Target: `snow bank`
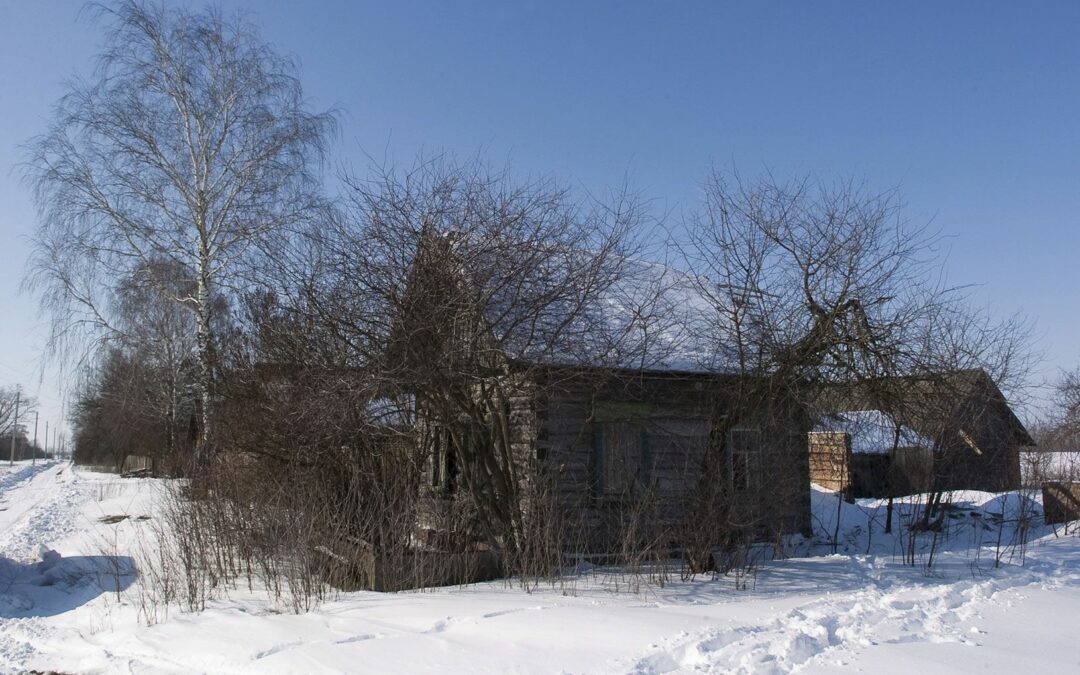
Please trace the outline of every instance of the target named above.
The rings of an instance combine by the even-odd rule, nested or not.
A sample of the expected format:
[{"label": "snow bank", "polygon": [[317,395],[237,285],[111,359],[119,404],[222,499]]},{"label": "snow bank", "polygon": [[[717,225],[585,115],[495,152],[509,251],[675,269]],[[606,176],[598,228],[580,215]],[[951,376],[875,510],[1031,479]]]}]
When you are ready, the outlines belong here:
[{"label": "snow bank", "polygon": [[[623,673],[712,672],[758,673],[817,672],[964,672],[1059,672],[1077,666],[1070,622],[1045,618],[1072,616],[1080,605],[1080,538],[1059,536],[1035,522],[1023,566],[1005,559],[993,567],[997,534],[1015,532],[1015,514],[1037,513],[1038,499],[1024,494],[961,493],[945,513],[934,567],[907,566],[894,550],[906,535],[929,541],[936,533],[913,533],[908,526],[921,498],[895,502],[896,534],[882,534],[886,502],[862,500],[851,505],[822,490],[813,491],[816,537],[803,545],[803,558],[772,561],[753,570],[737,584],[730,577],[642,586],[637,593],[626,592],[627,577],[598,568],[565,585],[526,592],[499,582],[400,594],[347,593],[304,615],[284,614],[257,591],[238,588],[197,615],[174,609],[146,626],[144,581],[129,564],[155,522],[159,483],[150,479],[126,480],[52,464],[0,474],[0,673],[30,670],[89,673],[334,673],[338,672]],[[838,513],[840,538],[834,543]]]}]

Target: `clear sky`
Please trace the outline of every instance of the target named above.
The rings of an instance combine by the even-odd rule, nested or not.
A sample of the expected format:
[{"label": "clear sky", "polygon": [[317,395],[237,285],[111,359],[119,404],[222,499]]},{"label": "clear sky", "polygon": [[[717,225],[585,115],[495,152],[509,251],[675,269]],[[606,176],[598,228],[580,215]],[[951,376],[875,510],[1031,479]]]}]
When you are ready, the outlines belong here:
[{"label": "clear sky", "polygon": [[[230,0],[225,8],[246,8],[272,44],[300,60],[302,80],[314,106],[343,108],[342,159],[362,166],[365,153],[406,162],[419,150],[485,155],[498,165],[508,160],[519,171],[554,175],[591,191],[628,181],[673,218],[696,201],[704,172],[713,165],[752,173],[766,167],[781,175],[812,172],[823,178],[865,177],[874,188],[901,187],[910,220],[947,234],[949,282],[978,285],[975,298],[1002,316],[1021,310],[1034,318],[1047,361],[1044,374],[1080,364],[1080,42],[1080,2],[1018,2],[876,3],[856,2],[389,2]],[[0,300],[7,326],[0,336],[0,382],[20,381],[37,390],[32,374],[43,332],[32,299],[16,294],[35,218],[28,193],[9,169],[19,160],[18,145],[43,129],[66,76],[89,69],[101,31],[79,12],[82,2],[0,0]],[[59,415],[56,372],[40,388],[44,414]]]}]

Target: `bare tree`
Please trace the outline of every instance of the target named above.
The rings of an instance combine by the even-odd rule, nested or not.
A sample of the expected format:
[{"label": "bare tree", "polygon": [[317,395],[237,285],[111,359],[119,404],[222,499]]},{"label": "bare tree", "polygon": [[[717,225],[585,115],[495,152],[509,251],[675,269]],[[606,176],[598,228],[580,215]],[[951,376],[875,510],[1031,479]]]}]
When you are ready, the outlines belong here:
[{"label": "bare tree", "polygon": [[[18,386],[0,387],[0,435],[10,437],[11,433],[20,434],[26,427],[26,420],[32,416],[38,405],[35,398],[26,396]],[[16,427],[16,407],[18,414],[18,424]],[[5,450],[1,446],[0,450]]]},{"label": "bare tree", "polygon": [[1056,402],[1057,413],[1060,417],[1060,426],[1063,433],[1068,435],[1074,439],[1080,435],[1080,369],[1063,372],[1055,384]]},{"label": "bare tree", "polygon": [[[1033,431],[1039,450],[1043,452],[1054,452],[1075,453],[1080,446],[1080,369],[1063,370],[1052,384],[1053,389],[1045,415]],[[1047,464],[1054,462],[1049,456],[1030,456],[1036,476],[1046,474]]]},{"label": "bare tree", "polygon": [[[189,422],[182,414],[183,409],[190,408],[192,387],[198,380],[198,365],[196,316],[172,299],[191,295],[196,284],[185,268],[170,260],[153,260],[148,265],[136,269],[133,276],[121,282],[117,291],[114,313],[120,333],[115,341],[117,348],[124,350],[141,371],[153,375],[145,378],[145,390],[138,395],[157,410],[156,414],[165,433],[165,447],[145,449],[151,454],[173,456],[181,445],[180,439]],[[219,323],[223,323],[225,301],[216,295],[217,304],[211,306]],[[219,335],[225,329],[215,326]]]},{"label": "bare tree", "polygon": [[749,372],[786,372],[795,381],[848,375],[889,373],[897,367],[903,351],[893,333],[908,322],[912,283],[924,266],[919,256],[929,243],[921,232],[907,232],[899,218],[894,196],[863,194],[849,184],[834,190],[816,188],[806,179],[782,185],[770,177],[753,184],[715,172],[706,183],[705,209],[691,220],[689,255],[691,265],[708,279],[702,290],[710,296],[717,311],[716,339],[723,349],[733,350],[738,369]]},{"label": "bare tree", "polygon": [[[224,542],[238,542],[236,556],[248,562],[260,558],[251,551],[272,546],[276,556],[304,562],[292,568],[310,571],[312,551],[321,551],[335,578],[348,585],[349,568],[373,551],[398,580],[387,584],[425,585],[449,578],[423,557],[430,545],[459,556],[482,541],[502,552],[507,570],[521,570],[526,557],[548,556],[558,565],[561,549],[539,544],[544,516],[537,496],[542,478],[527,439],[530,429],[522,397],[542,396],[539,374],[550,364],[632,359],[649,298],[638,296],[631,321],[613,328],[602,321],[598,303],[627,266],[634,247],[628,232],[641,223],[641,213],[630,197],[605,204],[575,197],[551,180],[516,181],[481,164],[423,160],[407,172],[381,171],[368,180],[348,177],[345,210],[301,237],[281,242],[272,262],[274,289],[249,295],[239,306],[236,337],[221,354],[227,367],[218,436],[230,469],[193,484],[202,497],[182,512],[221,508],[222,517],[203,524]],[[285,513],[298,520],[292,536],[278,530]],[[432,486],[433,472],[447,479]]]},{"label": "bare tree", "polygon": [[851,181],[828,186],[805,178],[784,182],[768,174],[756,180],[715,172],[706,179],[704,207],[691,217],[683,250],[687,265],[698,274],[698,286],[713,307],[713,320],[707,328],[722,367],[743,375],[740,397],[754,408],[767,409],[769,402],[790,400],[814,414],[842,404],[886,410],[901,420],[920,419],[922,431],[936,438],[953,422],[944,412],[968,394],[969,379],[951,376],[957,371],[981,369],[1017,394],[1031,365],[1028,324],[1018,317],[998,321],[972,305],[964,289],[943,285],[935,235],[904,220],[897,192],[874,193]]},{"label": "bare tree", "polygon": [[34,186],[41,217],[26,285],[40,294],[43,309],[53,316],[51,347],[62,351],[87,338],[102,338],[120,330],[109,304],[119,282],[164,261],[183,269],[193,284],[182,293],[171,293],[168,298],[193,314],[199,369],[197,385],[201,401],[200,447],[209,452],[216,361],[214,324],[215,296],[229,292],[245,262],[264,238],[306,218],[322,206],[317,174],[334,122],[333,114],[309,111],[293,63],[275,53],[242,18],[227,18],[218,10],[191,11],[131,0],[95,8],[107,25],[104,47],[91,80],[75,79],[55,108],[51,130],[31,142],[27,176]]},{"label": "bare tree", "polygon": [[419,432],[429,458],[461,468],[441,471],[457,488],[455,500],[475,517],[482,538],[501,549],[512,567],[529,531],[527,493],[536,484],[534,460],[525,456],[528,422],[518,414],[524,399],[539,397],[537,373],[553,363],[601,363],[630,360],[641,337],[631,323],[644,321],[640,314],[624,325],[605,324],[598,304],[611,285],[626,273],[634,248],[631,234],[644,217],[636,201],[619,193],[608,204],[578,199],[550,180],[515,181],[480,164],[437,160],[420,162],[409,171],[381,171],[369,180],[349,178],[345,217],[316,233],[300,260],[316,261],[297,309],[341,341],[348,362],[378,380],[377,389],[401,402],[402,414],[421,413]]}]

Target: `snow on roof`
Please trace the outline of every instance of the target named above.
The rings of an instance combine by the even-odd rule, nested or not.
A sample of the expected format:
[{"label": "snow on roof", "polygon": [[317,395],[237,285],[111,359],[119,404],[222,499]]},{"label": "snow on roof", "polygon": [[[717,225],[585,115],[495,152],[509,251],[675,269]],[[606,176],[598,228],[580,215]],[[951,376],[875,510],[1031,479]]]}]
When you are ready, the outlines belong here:
[{"label": "snow on roof", "polygon": [[[886,454],[894,447],[914,447],[933,448],[933,443],[907,426],[898,424],[889,414],[878,410],[862,410],[831,413],[822,417],[814,428],[814,432],[841,432],[849,434],[853,453],[864,454]],[[899,438],[896,437],[899,426]]]},{"label": "snow on roof", "polygon": [[[663,264],[633,260],[622,262],[618,276],[601,292],[593,294],[585,309],[553,305],[547,309],[551,315],[530,324],[526,339],[514,340],[513,311],[506,311],[511,299],[498,299],[488,306],[487,317],[493,330],[516,358],[566,365],[588,365],[619,368],[665,370],[684,372],[717,372],[731,369],[718,348],[724,341],[715,339],[716,309],[703,290],[707,281]],[[553,342],[541,337],[545,319],[560,330],[559,338]],[[572,327],[559,323],[576,312]]]},{"label": "snow on roof", "polygon": [[646,368],[690,372],[706,372],[726,369],[718,362],[717,341],[711,338],[711,328],[717,316],[716,308],[702,291],[702,279],[663,264],[635,261],[626,265],[625,273],[602,294],[600,305],[607,333],[618,340],[614,365],[633,368]]}]

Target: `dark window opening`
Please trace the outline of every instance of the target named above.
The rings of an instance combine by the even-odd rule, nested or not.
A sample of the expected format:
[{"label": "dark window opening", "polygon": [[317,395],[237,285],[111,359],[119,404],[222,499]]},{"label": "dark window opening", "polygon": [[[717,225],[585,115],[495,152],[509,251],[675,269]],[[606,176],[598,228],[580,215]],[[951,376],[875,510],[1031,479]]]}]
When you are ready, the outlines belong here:
[{"label": "dark window opening", "polygon": [[763,469],[761,457],[761,435],[759,429],[745,428],[735,428],[728,433],[728,465],[730,478],[733,489],[741,491],[759,490],[762,486],[763,480]]}]

